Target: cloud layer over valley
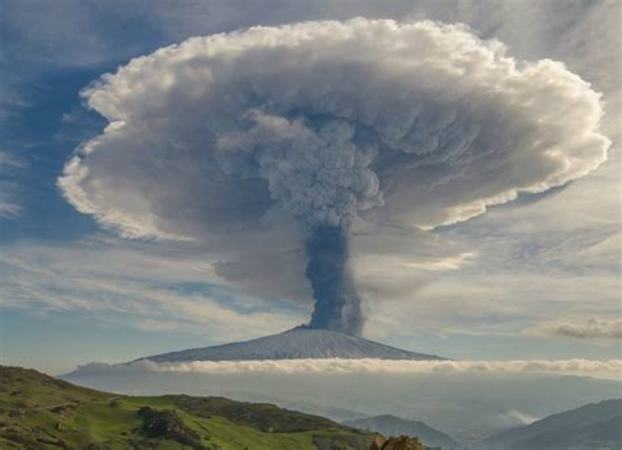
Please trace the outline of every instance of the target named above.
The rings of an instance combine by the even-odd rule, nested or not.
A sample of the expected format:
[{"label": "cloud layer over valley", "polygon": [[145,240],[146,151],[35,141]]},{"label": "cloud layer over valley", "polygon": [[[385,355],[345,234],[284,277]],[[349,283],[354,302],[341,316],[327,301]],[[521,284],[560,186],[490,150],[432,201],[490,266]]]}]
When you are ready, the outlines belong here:
[{"label": "cloud layer over valley", "polygon": [[78,371],[84,373],[122,373],[127,371],[220,374],[248,374],[252,373],[295,374],[392,374],[396,375],[419,374],[475,374],[479,373],[498,374],[550,374],[588,376],[605,379],[619,380],[619,375],[622,370],[622,360],[588,360],[582,359],[560,360],[518,360],[496,361],[427,361],[364,359],[302,359],[280,360],[238,361],[196,361],[173,363],[157,363],[146,359],[126,365],[114,365],[96,364],[81,366]]}]

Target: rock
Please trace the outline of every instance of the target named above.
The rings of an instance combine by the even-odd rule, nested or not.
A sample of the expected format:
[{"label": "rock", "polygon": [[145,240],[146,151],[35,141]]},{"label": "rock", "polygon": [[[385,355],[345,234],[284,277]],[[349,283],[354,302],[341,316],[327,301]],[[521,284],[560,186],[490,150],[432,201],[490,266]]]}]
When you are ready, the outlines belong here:
[{"label": "rock", "polygon": [[419,439],[402,435],[401,436],[386,438],[382,436],[377,436],[373,441],[370,447],[370,450],[426,450],[426,449],[419,440]]}]

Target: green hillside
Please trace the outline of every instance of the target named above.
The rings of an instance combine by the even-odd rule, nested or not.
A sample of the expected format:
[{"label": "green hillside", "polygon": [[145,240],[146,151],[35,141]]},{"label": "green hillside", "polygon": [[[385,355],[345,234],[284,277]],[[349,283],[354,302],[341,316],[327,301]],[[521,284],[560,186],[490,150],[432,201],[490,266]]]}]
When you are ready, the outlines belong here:
[{"label": "green hillside", "polygon": [[172,395],[153,397],[130,397],[101,392],[79,387],[32,370],[0,366],[0,449],[86,449],[90,450],[109,449],[250,449],[254,450],[331,449],[369,449],[373,436],[338,424],[327,419],[279,408],[273,405],[237,402],[223,398],[210,397],[206,398]]}]

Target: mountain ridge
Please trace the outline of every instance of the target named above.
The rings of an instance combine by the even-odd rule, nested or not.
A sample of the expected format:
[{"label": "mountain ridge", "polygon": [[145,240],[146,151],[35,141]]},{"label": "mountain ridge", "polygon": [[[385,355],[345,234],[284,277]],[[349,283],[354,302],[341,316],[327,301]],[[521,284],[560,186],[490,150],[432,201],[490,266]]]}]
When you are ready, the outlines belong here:
[{"label": "mountain ridge", "polygon": [[516,450],[526,448],[537,450],[622,450],[622,399],[610,399],[595,403],[591,403],[571,410],[558,413],[548,416],[531,424],[506,430],[489,437],[481,443],[485,450]]},{"label": "mountain ridge", "polygon": [[389,414],[383,414],[375,416],[345,421],[342,421],[342,424],[361,430],[380,433],[384,435],[401,435],[416,436],[424,445],[432,447],[442,447],[443,450],[451,450],[461,448],[457,441],[447,434],[432,427],[421,421],[410,420]]}]

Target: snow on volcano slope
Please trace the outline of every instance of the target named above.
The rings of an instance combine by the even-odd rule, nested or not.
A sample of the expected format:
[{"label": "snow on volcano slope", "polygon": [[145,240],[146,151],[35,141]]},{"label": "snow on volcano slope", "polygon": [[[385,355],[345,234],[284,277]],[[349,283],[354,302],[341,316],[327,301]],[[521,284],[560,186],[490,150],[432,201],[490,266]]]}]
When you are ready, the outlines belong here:
[{"label": "snow on volcano slope", "polygon": [[270,360],[321,358],[339,358],[350,359],[371,358],[397,360],[440,360],[445,359],[435,355],[421,354],[389,346],[358,337],[330,330],[298,327],[282,333],[263,337],[247,341],[194,349],[179,351],[140,358],[139,360],[148,360],[156,362],[217,361]]}]

